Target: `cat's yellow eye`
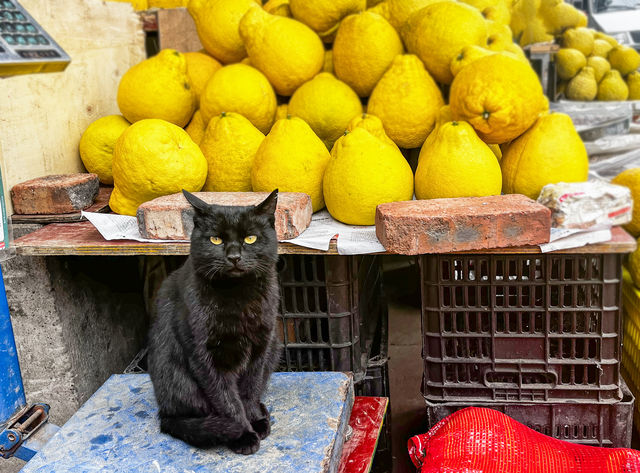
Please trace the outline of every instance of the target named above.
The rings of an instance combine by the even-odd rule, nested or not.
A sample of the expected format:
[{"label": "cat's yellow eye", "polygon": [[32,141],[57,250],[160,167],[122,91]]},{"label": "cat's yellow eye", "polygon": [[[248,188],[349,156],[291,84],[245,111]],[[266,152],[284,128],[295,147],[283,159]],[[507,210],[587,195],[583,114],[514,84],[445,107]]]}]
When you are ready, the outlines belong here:
[{"label": "cat's yellow eye", "polygon": [[210,241],[215,245],[219,245],[223,242],[221,238],[217,237],[210,237]]},{"label": "cat's yellow eye", "polygon": [[256,242],[257,238],[258,237],[254,235],[250,235],[250,236],[245,237],[244,242],[248,244],[252,244]]}]

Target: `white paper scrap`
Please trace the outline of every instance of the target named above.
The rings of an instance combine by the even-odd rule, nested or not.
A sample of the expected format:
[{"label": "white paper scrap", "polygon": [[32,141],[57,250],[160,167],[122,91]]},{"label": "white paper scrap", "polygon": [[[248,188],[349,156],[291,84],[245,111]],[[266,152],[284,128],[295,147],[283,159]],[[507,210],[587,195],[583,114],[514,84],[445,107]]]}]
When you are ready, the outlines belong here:
[{"label": "white paper scrap", "polygon": [[[574,231],[563,229],[559,229],[557,230],[569,231],[570,233],[560,238],[552,239],[549,243],[540,245],[541,252],[544,253],[554,251],[581,247],[586,245],[610,241],[612,238],[611,228],[604,228],[606,229],[601,229],[585,231]],[[552,237],[554,232],[552,228]]]},{"label": "white paper scrap", "polygon": [[92,223],[102,236],[107,240],[133,240],[141,242],[157,242],[157,243],[182,241],[184,240],[169,240],[145,239],[140,235],[137,218],[132,216],[113,214],[86,212],[82,211],[82,216]]},{"label": "white paper scrap", "polygon": [[342,255],[347,255],[384,252],[384,248],[378,240],[375,231],[375,226],[353,226],[340,223],[331,217],[328,211],[324,210],[313,215],[312,220],[308,228],[299,236],[286,242],[305,247],[326,251],[329,249],[330,242],[337,234],[337,245],[338,253]]}]

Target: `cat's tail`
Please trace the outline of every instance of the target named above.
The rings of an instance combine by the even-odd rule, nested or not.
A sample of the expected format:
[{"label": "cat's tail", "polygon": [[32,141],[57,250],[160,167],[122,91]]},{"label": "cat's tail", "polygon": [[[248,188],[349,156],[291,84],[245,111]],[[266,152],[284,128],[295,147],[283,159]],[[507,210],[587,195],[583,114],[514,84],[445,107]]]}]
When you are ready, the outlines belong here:
[{"label": "cat's tail", "polygon": [[230,441],[239,438],[242,434],[244,430],[243,426],[238,422],[233,419],[211,415],[204,417],[160,417],[161,431],[180,439],[196,447],[205,448]]}]

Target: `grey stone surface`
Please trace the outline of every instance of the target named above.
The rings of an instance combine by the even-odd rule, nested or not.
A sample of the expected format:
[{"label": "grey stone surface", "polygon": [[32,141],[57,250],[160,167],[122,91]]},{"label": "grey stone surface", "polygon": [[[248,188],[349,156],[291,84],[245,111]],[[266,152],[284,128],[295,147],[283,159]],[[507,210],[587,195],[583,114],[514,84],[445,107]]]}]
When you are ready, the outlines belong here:
[{"label": "grey stone surface", "polygon": [[[145,271],[148,266],[144,257],[16,257],[1,264],[2,268],[26,393],[28,402],[45,402],[51,405],[51,421],[62,425],[92,393],[113,373],[120,373],[142,346],[148,325],[148,318],[145,306]],[[34,225],[13,226],[16,236],[36,229]]]}]

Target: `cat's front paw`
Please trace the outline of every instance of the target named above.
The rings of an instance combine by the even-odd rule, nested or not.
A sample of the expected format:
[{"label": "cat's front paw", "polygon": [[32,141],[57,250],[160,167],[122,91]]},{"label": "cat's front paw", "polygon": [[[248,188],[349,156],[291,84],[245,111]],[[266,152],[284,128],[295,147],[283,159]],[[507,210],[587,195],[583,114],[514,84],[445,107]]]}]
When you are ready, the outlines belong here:
[{"label": "cat's front paw", "polygon": [[259,419],[251,423],[253,429],[258,435],[261,440],[265,439],[270,433],[271,429],[270,428],[270,422],[269,417],[264,417],[266,418]]},{"label": "cat's front paw", "polygon": [[259,449],[260,445],[260,439],[257,433],[253,431],[245,431],[240,438],[239,438],[228,443],[230,449],[235,453],[239,454],[248,455],[256,453]]}]

